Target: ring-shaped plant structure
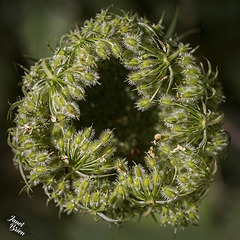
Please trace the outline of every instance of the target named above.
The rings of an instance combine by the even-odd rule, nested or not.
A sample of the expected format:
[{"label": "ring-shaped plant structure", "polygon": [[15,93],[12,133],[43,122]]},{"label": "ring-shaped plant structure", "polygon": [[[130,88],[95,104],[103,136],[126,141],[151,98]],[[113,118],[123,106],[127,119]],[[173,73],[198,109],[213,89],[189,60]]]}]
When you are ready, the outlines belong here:
[{"label": "ring-shaped plant structure", "polygon": [[[28,190],[41,183],[46,194],[60,207],[60,211],[73,212],[88,212],[104,219],[109,222],[120,223],[139,215],[152,215],[160,224],[184,227],[192,223],[197,223],[199,204],[209,189],[209,184],[214,178],[217,168],[217,162],[225,153],[228,143],[228,135],[222,128],[223,114],[217,110],[223,98],[220,85],[217,81],[217,71],[213,72],[208,61],[208,71],[204,70],[203,65],[193,57],[194,49],[176,40],[166,39],[161,23],[153,24],[146,19],[126,13],[120,15],[111,13],[105,9],[94,18],[85,22],[83,26],[63,36],[58,47],[52,57],[42,59],[29,69],[23,78],[23,89],[24,97],[12,105],[11,110],[17,106],[17,112],[14,120],[17,125],[9,130],[9,144],[15,152],[14,162],[19,168]],[[116,118],[106,112],[110,111],[117,114]],[[107,100],[101,105],[104,96]],[[98,93],[94,95],[95,88]],[[106,128],[101,127],[106,123]]]}]

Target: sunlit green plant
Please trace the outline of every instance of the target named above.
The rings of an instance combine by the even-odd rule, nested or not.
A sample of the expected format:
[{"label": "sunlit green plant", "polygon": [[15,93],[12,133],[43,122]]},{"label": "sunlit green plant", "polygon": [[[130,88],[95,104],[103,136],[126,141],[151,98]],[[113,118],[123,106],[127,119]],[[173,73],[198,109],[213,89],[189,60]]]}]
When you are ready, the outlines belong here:
[{"label": "sunlit green plant", "polygon": [[10,113],[16,106],[17,112],[13,122],[17,125],[9,130],[9,144],[15,152],[14,162],[19,168],[28,191],[35,185],[42,184],[45,193],[60,207],[60,211],[70,212],[87,212],[113,223],[120,223],[133,218],[137,215],[144,216],[152,215],[159,224],[184,227],[190,224],[197,224],[199,217],[199,205],[209,189],[209,183],[213,181],[216,173],[219,159],[225,154],[228,143],[228,135],[222,128],[223,113],[217,110],[223,99],[220,85],[217,81],[217,71],[213,72],[207,60],[208,70],[204,70],[203,64],[194,58],[195,49],[174,39],[166,37],[161,21],[156,25],[144,18],[127,13],[116,14],[104,9],[95,18],[85,22],[83,26],[63,36],[52,57],[39,60],[23,77],[23,98],[11,106]]}]

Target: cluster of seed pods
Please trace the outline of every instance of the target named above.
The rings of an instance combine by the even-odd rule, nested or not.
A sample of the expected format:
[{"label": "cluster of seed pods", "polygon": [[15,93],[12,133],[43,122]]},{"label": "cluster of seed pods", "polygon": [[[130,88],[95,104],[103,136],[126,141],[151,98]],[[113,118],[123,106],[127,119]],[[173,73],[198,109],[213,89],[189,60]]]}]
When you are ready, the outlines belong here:
[{"label": "cluster of seed pods", "polygon": [[[127,13],[115,14],[103,9],[95,18],[85,22],[83,26],[63,36],[52,57],[39,60],[23,77],[23,89],[24,97],[12,105],[11,110],[16,107],[15,126],[9,130],[9,144],[15,152],[14,162],[18,166],[26,185],[26,189],[31,190],[34,185],[41,184],[49,199],[54,201],[61,211],[70,212],[87,212],[113,223],[120,223],[139,215],[143,216],[152,215],[160,224],[184,227],[192,223],[197,223],[199,205],[209,189],[209,183],[214,179],[219,159],[224,155],[228,144],[228,135],[222,128],[223,114],[217,109],[223,98],[220,85],[217,81],[217,72],[212,72],[210,64],[207,60],[208,70],[205,72],[203,65],[194,58],[194,50],[190,46],[174,40],[165,38],[162,23],[154,24],[144,18]],[[140,162],[132,161],[126,155],[116,156],[119,143],[113,129],[103,129],[99,136],[95,136],[94,126],[98,122],[94,122],[89,126],[76,127],[76,123],[81,119],[82,114],[79,103],[88,105],[87,89],[94,91],[94,85],[102,84],[98,69],[101,63],[112,61],[113,58],[129,71],[125,82],[134,88],[136,109],[140,112],[156,112],[158,119],[153,128],[155,132]],[[131,128],[125,130],[131,132]]]}]

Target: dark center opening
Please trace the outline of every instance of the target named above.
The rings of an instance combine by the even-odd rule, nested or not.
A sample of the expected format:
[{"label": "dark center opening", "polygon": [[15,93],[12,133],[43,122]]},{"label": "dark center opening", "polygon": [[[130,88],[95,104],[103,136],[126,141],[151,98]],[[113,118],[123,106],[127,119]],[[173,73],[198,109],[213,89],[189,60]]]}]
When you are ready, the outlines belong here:
[{"label": "dark center opening", "polygon": [[81,128],[90,126],[92,123],[95,130],[95,137],[98,137],[101,132],[105,129],[114,129],[113,133],[116,139],[117,150],[115,156],[126,158],[128,161],[143,162],[145,153],[149,148],[153,139],[154,134],[156,134],[155,126],[158,120],[157,108],[151,108],[150,110],[143,112],[139,111],[135,106],[136,99],[139,98],[133,86],[131,86],[125,81],[129,70],[125,69],[116,59],[112,59],[109,61],[104,61],[99,64],[98,63],[100,78],[99,82],[102,83],[86,90],[86,101],[81,101],[79,105],[81,113],[81,115],[79,123]]}]

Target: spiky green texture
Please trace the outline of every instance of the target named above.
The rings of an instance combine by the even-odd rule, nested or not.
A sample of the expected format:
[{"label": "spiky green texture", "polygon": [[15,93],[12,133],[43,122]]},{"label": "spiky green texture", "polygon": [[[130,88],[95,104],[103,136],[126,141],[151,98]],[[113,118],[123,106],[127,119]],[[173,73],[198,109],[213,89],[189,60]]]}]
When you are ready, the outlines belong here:
[{"label": "spiky green texture", "polygon": [[[146,216],[150,214],[163,225],[167,224],[184,227],[198,221],[198,210],[200,202],[208,190],[209,184],[214,178],[217,168],[217,161],[224,153],[228,144],[227,133],[222,130],[222,122],[223,114],[218,111],[218,106],[223,99],[220,86],[216,81],[217,73],[213,73],[208,63],[209,70],[205,72],[202,66],[193,55],[194,50],[180,42],[165,40],[161,23],[153,24],[144,18],[129,14],[117,15],[104,10],[93,19],[85,22],[83,27],[63,36],[59,47],[52,57],[43,59],[36,63],[23,78],[24,97],[11,107],[18,107],[15,119],[16,126],[9,131],[9,143],[15,153],[14,161],[19,167],[28,189],[41,183],[47,195],[59,206],[61,211],[72,212],[88,212],[104,219],[109,222],[120,223],[139,215]],[[123,71],[116,63],[116,59],[128,72],[126,83],[122,85],[114,78]],[[107,112],[116,101],[122,115],[114,120]],[[97,86],[89,91],[89,87],[102,83],[99,72],[100,67],[107,77],[105,87]],[[112,96],[103,107],[98,100],[101,94]],[[120,102],[114,91],[122,92],[124,96]],[[100,94],[91,98],[91,92],[98,88]],[[94,109],[95,105],[101,106],[100,112]],[[131,107],[131,101],[135,101],[135,108]],[[95,128],[99,137],[94,138]],[[113,132],[120,128],[116,137]],[[126,100],[126,106],[120,106]],[[89,95],[84,94],[88,89]],[[115,91],[110,87],[115,86]],[[102,127],[107,122],[108,126]]]}]

